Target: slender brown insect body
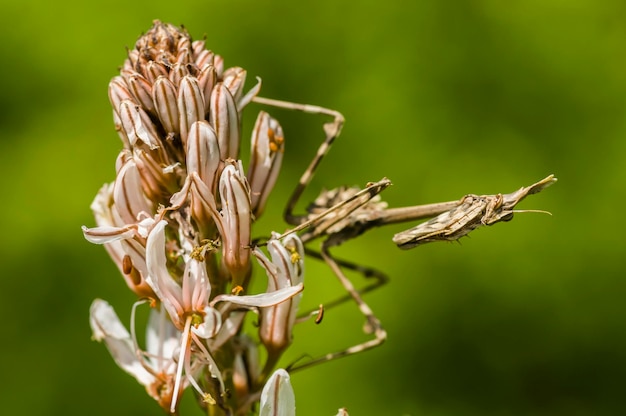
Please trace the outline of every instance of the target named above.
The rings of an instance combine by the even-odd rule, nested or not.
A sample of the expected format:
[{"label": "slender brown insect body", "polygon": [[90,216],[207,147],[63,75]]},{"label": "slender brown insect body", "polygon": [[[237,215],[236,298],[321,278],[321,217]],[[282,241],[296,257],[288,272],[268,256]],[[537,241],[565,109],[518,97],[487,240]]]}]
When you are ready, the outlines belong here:
[{"label": "slender brown insect body", "polygon": [[[348,295],[326,304],[326,309],[351,298],[355,302],[366,319],[366,332],[374,335],[373,339],[337,352],[324,355],[308,362],[290,367],[292,371],[366,350],[381,344],[386,338],[386,333],[378,320],[361,295],[382,285],[388,280],[385,274],[377,270],[336,259],[330,254],[329,249],[362,234],[373,227],[434,217],[429,221],[395,235],[392,240],[402,249],[409,249],[428,242],[455,240],[482,226],[510,220],[515,212],[514,206],[528,195],[538,192],[556,181],[553,174],[530,186],[509,194],[483,195],[467,195],[459,200],[433,204],[396,208],[387,208],[387,204],[381,201],[379,194],[392,184],[387,178],[369,184],[363,189],[352,187],[341,187],[322,192],[308,208],[305,215],[294,215],[293,210],[320,163],[341,131],[345,119],[340,113],[326,108],[255,97],[253,101],[263,104],[311,113],[327,115],[335,119],[324,126],[326,137],[308,167],[302,175],[285,208],[284,217],[286,222],[296,226],[279,237],[302,231],[301,240],[305,245],[318,238],[323,239],[319,252],[305,248],[307,254],[324,260],[342,284]],[[375,277],[377,281],[358,291],[343,273],[342,266],[357,271],[368,277]],[[305,316],[317,315],[316,324],[322,321],[323,309],[306,312]]]},{"label": "slender brown insect body", "polygon": [[402,249],[409,249],[425,243],[437,241],[454,241],[466,235],[475,229],[485,225],[492,225],[501,221],[511,221],[515,212],[544,212],[546,211],[514,210],[515,205],[521,201],[527,196],[539,192],[558,180],[551,175],[538,182],[509,194],[485,195],[481,196],[473,195],[468,195],[462,198],[458,206],[437,216],[429,221],[395,235],[392,240]]}]

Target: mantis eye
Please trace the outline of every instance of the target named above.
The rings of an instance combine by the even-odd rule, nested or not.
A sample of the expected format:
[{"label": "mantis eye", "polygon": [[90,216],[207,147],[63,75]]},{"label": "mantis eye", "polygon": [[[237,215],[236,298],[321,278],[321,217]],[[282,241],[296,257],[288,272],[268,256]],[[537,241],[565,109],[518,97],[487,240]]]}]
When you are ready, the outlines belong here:
[{"label": "mantis eye", "polygon": [[514,215],[514,213],[512,212],[510,212],[505,214],[500,218],[500,222],[501,221],[507,222],[512,220]]}]

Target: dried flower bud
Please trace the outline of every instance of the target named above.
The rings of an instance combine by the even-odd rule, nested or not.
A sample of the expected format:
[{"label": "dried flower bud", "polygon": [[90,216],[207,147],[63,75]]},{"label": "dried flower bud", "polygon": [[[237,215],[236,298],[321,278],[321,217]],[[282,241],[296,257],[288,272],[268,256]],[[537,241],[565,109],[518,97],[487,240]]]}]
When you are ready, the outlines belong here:
[{"label": "dried flower bud", "polygon": [[161,75],[155,82],[152,90],[155,107],[158,116],[166,132],[170,134],[176,134],[179,130],[179,121],[180,117],[177,104],[177,93],[175,85],[167,78]]},{"label": "dried flower bud", "polygon": [[236,103],[239,104],[239,100],[242,98],[243,92],[243,88],[245,83],[247,72],[243,68],[237,67],[230,68],[224,73],[223,80],[224,85],[228,88],[232,95]]},{"label": "dried flower bud", "polygon": [[204,99],[204,112],[206,115],[209,111],[211,93],[217,81],[217,77],[215,67],[211,64],[207,64],[200,67],[201,69],[198,75],[198,84],[202,92]]},{"label": "dried flower bud", "polygon": [[282,129],[278,121],[271,117],[266,112],[260,112],[257,118],[252,134],[251,158],[248,173],[248,179],[251,190],[251,206],[256,219],[262,214],[266,201],[276,181],[281,165],[284,149],[284,138]]},{"label": "dried flower bud", "polygon": [[141,66],[150,61],[162,62],[166,64],[172,64],[177,62],[177,53],[181,38],[188,38],[189,35],[184,31],[173,25],[169,24],[165,24],[157,20],[149,31],[138,39],[136,43],[135,48],[138,52],[136,61],[133,66]]},{"label": "dried flower bud", "polygon": [[197,40],[192,42],[191,46],[194,54],[196,58],[195,60],[196,64],[200,68],[207,64],[213,64],[215,54],[211,51],[206,49],[206,42],[203,40]]},{"label": "dried flower bud", "polygon": [[221,157],[222,160],[231,159],[238,159],[240,136],[238,111],[233,97],[229,89],[223,83],[218,83],[213,89],[210,99],[210,122],[217,134]]},{"label": "dried flower bud", "polygon": [[232,275],[233,285],[242,285],[250,269],[250,249],[252,216],[250,206],[250,190],[240,162],[237,164],[230,164],[225,167],[221,175],[219,189],[222,204],[223,242],[223,249],[224,263]]},{"label": "dried flower bud", "polygon": [[180,131],[180,135],[183,146],[186,146],[188,133],[192,124],[198,121],[204,120],[204,99],[196,78],[188,76],[186,76],[181,79],[179,88],[177,104],[180,117],[179,121]]},{"label": "dried flower bud", "polygon": [[109,95],[109,99],[114,111],[119,115],[119,108],[121,103],[126,100],[134,102],[134,98],[131,93],[123,77],[121,76],[116,76],[110,81],[108,91]]},{"label": "dried flower bud", "polygon": [[136,164],[140,174],[144,192],[146,196],[150,200],[155,204],[166,204],[171,195],[178,187],[177,176],[172,172],[166,172],[162,166],[169,164],[154,158],[159,155],[152,151],[148,152],[137,148],[133,153],[133,159]]},{"label": "dried flower bud", "polygon": [[178,62],[170,67],[169,76],[170,81],[176,86],[178,87],[182,79],[183,78],[190,75],[190,73],[186,63],[180,63]]},{"label": "dried flower bud", "polygon": [[159,62],[150,61],[142,68],[145,74],[144,75],[153,85],[160,76],[168,77],[168,70],[166,65]]},{"label": "dried flower bud", "polygon": [[156,114],[154,104],[152,97],[152,83],[139,73],[132,71],[130,71],[124,74],[124,78],[127,80],[128,88],[137,102],[142,106],[144,110],[152,114]]},{"label": "dried flower bud", "polygon": [[[271,263],[260,250],[256,249],[254,253],[261,265],[265,268],[268,278],[267,293],[293,286],[303,283],[304,274],[304,246],[296,234],[286,236],[283,242],[275,239],[276,235],[268,242],[268,248],[271,258]],[[286,347],[291,343],[293,326],[295,322],[298,307],[302,295],[300,294],[272,307],[260,309],[260,320],[259,335],[262,343],[266,347],[271,358],[276,360]]]},{"label": "dried flower bud", "polygon": [[220,154],[218,142],[215,132],[211,126],[207,121],[199,121],[192,124],[189,133],[187,144],[186,164],[188,172],[196,172],[213,194],[216,190],[217,174],[220,165]]}]

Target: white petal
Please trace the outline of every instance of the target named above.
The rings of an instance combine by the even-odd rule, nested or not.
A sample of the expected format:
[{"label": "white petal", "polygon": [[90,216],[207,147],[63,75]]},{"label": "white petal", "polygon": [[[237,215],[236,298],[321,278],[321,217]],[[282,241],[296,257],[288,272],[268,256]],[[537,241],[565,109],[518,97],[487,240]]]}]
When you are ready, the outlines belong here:
[{"label": "white petal", "polygon": [[174,326],[162,309],[152,308],[150,312],[148,324],[146,330],[146,351],[154,368],[158,371],[173,372],[175,367],[168,369],[168,365],[173,364],[173,358],[175,353],[180,347],[180,333]]},{"label": "white petal", "polygon": [[131,238],[134,234],[134,229],[127,227],[99,226],[101,227],[88,228],[84,225],[82,229],[85,239],[90,242],[96,244],[103,244],[121,240]]},{"label": "white petal", "polygon": [[270,293],[264,293],[256,295],[237,296],[235,295],[220,295],[215,298],[212,303],[214,304],[221,301],[229,302],[243,306],[254,307],[268,307],[282,302],[294,296],[303,290],[303,283],[298,284],[298,285],[281,289]]},{"label": "white petal", "polygon": [[101,226],[106,225],[114,225],[113,216],[111,211],[113,187],[113,183],[102,185],[90,206],[91,209],[94,214],[97,225]]},{"label": "white petal", "polygon": [[204,322],[196,327],[191,328],[192,332],[200,337],[205,339],[212,338],[218,333],[221,327],[221,314],[215,309],[211,307],[207,307],[203,310],[205,311]]},{"label": "white petal", "polygon": [[219,349],[222,345],[228,341],[239,332],[247,312],[238,311],[234,311],[229,314],[227,319],[223,322],[220,329],[218,333],[215,337],[210,340],[210,349],[215,350]]},{"label": "white petal", "polygon": [[167,267],[167,260],[165,254],[165,228],[168,222],[162,219],[154,227],[147,238],[146,247],[146,264],[149,274],[146,280],[166,308],[171,318],[175,322],[180,320],[179,311],[182,315],[183,310],[181,305],[182,297],[182,290],[169,273]]},{"label": "white petal", "polygon": [[283,369],[278,369],[272,375],[263,388],[260,401],[260,409],[259,416],[295,416],[295,396],[291,386],[289,374]]},{"label": "white petal", "polygon": [[131,224],[137,222],[138,215],[142,212],[148,213],[152,211],[150,204],[144,193],[141,178],[138,167],[134,160],[128,159],[123,165],[117,174],[113,190],[113,200],[118,212],[124,223]]},{"label": "white petal", "polygon": [[148,236],[150,230],[151,230],[155,223],[155,219],[150,217],[149,217],[140,221],[137,225],[137,231],[140,236],[144,238]]},{"label": "white petal", "polygon": [[98,341],[104,341],[110,353],[118,366],[128,373],[135,377],[139,383],[147,387],[153,383],[155,379],[142,365],[137,356],[130,335],[119,319],[112,307],[106,301],[99,299],[95,299],[90,308],[90,323],[93,333],[93,338]]}]

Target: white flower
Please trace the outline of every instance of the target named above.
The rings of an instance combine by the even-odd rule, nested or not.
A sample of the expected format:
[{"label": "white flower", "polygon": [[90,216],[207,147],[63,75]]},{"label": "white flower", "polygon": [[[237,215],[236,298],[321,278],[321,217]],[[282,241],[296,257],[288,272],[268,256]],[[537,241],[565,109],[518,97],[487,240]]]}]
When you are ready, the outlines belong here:
[{"label": "white flower", "polygon": [[[194,379],[191,369],[191,347],[193,342],[202,353],[201,358],[207,363],[212,376],[216,378],[225,391],[224,383],[213,359],[201,339],[210,339],[219,333],[222,323],[222,315],[214,306],[219,302],[227,302],[247,308],[258,308],[271,306],[290,298],[302,291],[302,284],[267,293],[249,296],[219,295],[210,301],[211,286],[204,263],[188,256],[180,286],[174,279],[168,270],[165,252],[165,229],[167,221],[161,220],[153,227],[146,241],[146,261],[148,272],[148,282],[168,313],[174,325],[182,334],[180,341],[180,352],[173,391],[178,392],[183,381],[183,368],[185,372],[185,379],[209,402],[215,400],[204,392]],[[177,395],[174,395],[170,409],[171,413],[175,411]]]},{"label": "white flower", "polygon": [[164,314],[157,309],[152,309],[146,331],[146,352],[142,352],[137,345],[135,337],[128,332],[111,306],[105,300],[95,299],[90,308],[90,323],[95,341],[104,342],[118,366],[134,377],[161,406],[167,409],[172,401],[174,376],[177,367],[174,360],[174,354],[180,343],[180,334],[174,327]]}]

